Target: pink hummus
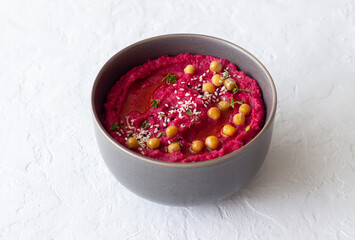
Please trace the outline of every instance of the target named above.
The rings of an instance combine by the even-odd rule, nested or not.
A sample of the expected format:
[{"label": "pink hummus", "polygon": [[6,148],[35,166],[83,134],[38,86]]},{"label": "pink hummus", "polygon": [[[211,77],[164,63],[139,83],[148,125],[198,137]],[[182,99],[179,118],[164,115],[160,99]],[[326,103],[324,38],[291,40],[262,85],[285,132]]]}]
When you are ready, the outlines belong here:
[{"label": "pink hummus", "polygon": [[[135,137],[139,143],[138,147],[131,150],[148,157],[166,162],[194,162],[203,161],[223,156],[242,147],[256,136],[264,125],[265,109],[260,88],[257,82],[243,72],[237,70],[236,66],[226,60],[204,55],[182,54],[174,57],[164,56],[154,60],[149,60],[145,63],[132,69],[123,76],[119,80],[112,88],[107,96],[103,121],[105,127],[108,132],[117,142],[126,147],[126,140],[130,137]],[[215,73],[209,70],[210,62],[217,60],[223,65],[222,71],[218,73],[222,76],[228,75],[235,80],[239,89],[246,89],[250,91],[228,91],[223,85],[215,88],[215,93],[202,92],[202,85],[207,82],[211,82],[211,78]],[[210,107],[216,107],[221,100],[231,101],[232,97],[234,101],[243,101],[251,106],[251,114],[245,116],[245,124],[237,126],[233,124],[233,116],[237,114],[240,104],[236,103],[227,111],[223,112],[219,120],[214,120],[208,117],[207,113]],[[195,139],[204,142],[209,135],[217,136],[221,143],[216,150],[211,150],[206,147],[199,153],[191,152],[191,144]],[[236,127],[236,132],[231,138],[222,134],[221,130],[226,123]],[[174,125],[179,129],[176,137],[168,138],[165,134],[166,127]],[[160,148],[152,150],[147,147],[147,141],[151,138],[158,138],[160,142]],[[182,150],[171,154],[167,150],[168,145],[173,142],[178,142]],[[196,68],[194,74],[184,74],[184,68],[190,64]],[[170,83],[163,79],[169,74],[175,75],[176,82]],[[153,105],[153,99],[160,101]]]}]

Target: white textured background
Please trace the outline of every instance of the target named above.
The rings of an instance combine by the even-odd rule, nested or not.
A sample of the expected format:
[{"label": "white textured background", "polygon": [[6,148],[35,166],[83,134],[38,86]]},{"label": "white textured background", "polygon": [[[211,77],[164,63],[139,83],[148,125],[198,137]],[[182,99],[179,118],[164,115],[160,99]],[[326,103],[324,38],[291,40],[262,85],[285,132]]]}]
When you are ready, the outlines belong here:
[{"label": "white textured background", "polygon": [[[0,0],[0,239],[239,239],[355,239],[355,14],[355,0],[293,1],[272,0],[268,1],[173,1],[57,0]],[[186,208],[163,206],[138,198],[117,182],[104,165],[95,142],[90,109],[90,93],[92,84],[100,68],[111,56],[124,47],[145,38],[168,33],[201,33],[226,39],[246,48],[262,61],[270,71],[277,87],[279,99],[274,136],[267,159],[255,178],[239,193],[219,203],[203,206]]]}]

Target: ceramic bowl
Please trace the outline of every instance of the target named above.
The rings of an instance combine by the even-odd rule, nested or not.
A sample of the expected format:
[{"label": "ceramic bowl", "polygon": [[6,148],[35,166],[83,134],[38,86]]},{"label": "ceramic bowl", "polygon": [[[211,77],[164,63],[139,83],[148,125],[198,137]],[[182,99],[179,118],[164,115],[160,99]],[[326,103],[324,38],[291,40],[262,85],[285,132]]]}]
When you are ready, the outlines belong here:
[{"label": "ceramic bowl", "polygon": [[[108,168],[121,184],[134,193],[146,199],[163,204],[172,205],[194,205],[214,202],[232,195],[242,188],[256,173],[261,166],[267,154],[271,140],[277,103],[276,90],[272,78],[267,70],[256,57],[237,45],[215,37],[192,34],[172,34],[155,37],[140,41],[129,46],[118,52],[103,66],[96,79],[93,86],[91,100],[95,132],[98,145],[102,156]],[[103,105],[110,89],[120,77],[134,67],[142,64],[149,59],[156,59],[165,54],[173,56],[184,53],[201,54],[210,55],[229,60],[248,75],[257,80],[262,90],[263,97],[266,107],[266,114],[265,125],[256,137],[243,147],[227,155],[207,161],[190,163],[176,163],[164,162],[145,157],[129,150],[115,141],[105,130],[100,120],[103,113]]]}]

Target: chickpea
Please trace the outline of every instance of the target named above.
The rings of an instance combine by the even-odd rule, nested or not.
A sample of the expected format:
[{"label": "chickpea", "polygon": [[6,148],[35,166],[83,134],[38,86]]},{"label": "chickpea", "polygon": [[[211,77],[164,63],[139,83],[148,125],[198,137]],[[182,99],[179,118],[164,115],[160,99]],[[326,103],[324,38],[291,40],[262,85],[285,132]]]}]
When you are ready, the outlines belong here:
[{"label": "chickpea", "polygon": [[230,106],[230,103],[228,101],[224,100],[223,100],[219,102],[218,105],[219,109],[223,111],[225,111],[229,110]]},{"label": "chickpea", "polygon": [[179,152],[181,149],[180,145],[176,142],[171,143],[168,147],[168,152],[171,154],[175,152]]},{"label": "chickpea", "polygon": [[195,67],[194,66],[190,64],[191,65],[187,65],[184,70],[184,73],[187,74],[194,74],[195,70]]},{"label": "chickpea", "polygon": [[218,148],[220,144],[220,143],[219,139],[215,136],[210,136],[206,138],[205,141],[205,145],[212,150],[214,150]]},{"label": "chickpea", "polygon": [[239,114],[235,114],[233,117],[233,123],[236,125],[244,125],[245,121],[245,115],[241,113],[237,113]]},{"label": "chickpea", "polygon": [[221,114],[220,110],[216,107],[212,107],[208,110],[207,114],[210,118],[214,120],[218,120],[220,118]]},{"label": "chickpea", "polygon": [[239,112],[245,115],[249,115],[251,113],[251,109],[249,105],[247,104],[242,104],[239,108]]},{"label": "chickpea", "polygon": [[218,61],[212,61],[210,64],[210,70],[214,72],[221,72],[222,68],[222,64]]},{"label": "chickpea", "polygon": [[127,139],[126,144],[128,147],[129,148],[138,148],[139,144],[136,138],[135,137],[131,137]]},{"label": "chickpea", "polygon": [[176,136],[178,132],[178,128],[175,126],[169,126],[168,128],[167,126],[166,133],[169,138],[175,137]]},{"label": "chickpea", "polygon": [[148,140],[147,145],[149,149],[154,150],[152,149],[157,149],[160,145],[160,140],[157,138],[152,138]]},{"label": "chickpea", "polygon": [[199,140],[196,140],[192,142],[191,149],[193,152],[197,153],[202,151],[204,147],[204,143],[203,142]]},{"label": "chickpea", "polygon": [[228,124],[224,126],[222,130],[222,133],[225,135],[230,137],[234,135],[236,131],[236,128],[235,128],[231,125]]},{"label": "chickpea", "polygon": [[205,92],[213,93],[215,90],[215,88],[212,83],[204,83],[202,87],[202,90]]},{"label": "chickpea", "polygon": [[212,80],[211,78],[213,84],[218,87],[219,85],[220,87],[223,83],[223,78],[220,76],[222,75],[216,74],[214,76],[213,74]]},{"label": "chickpea", "polygon": [[226,89],[230,91],[231,90],[233,90],[236,86],[236,82],[235,80],[231,78],[227,78],[224,82],[224,85]]}]

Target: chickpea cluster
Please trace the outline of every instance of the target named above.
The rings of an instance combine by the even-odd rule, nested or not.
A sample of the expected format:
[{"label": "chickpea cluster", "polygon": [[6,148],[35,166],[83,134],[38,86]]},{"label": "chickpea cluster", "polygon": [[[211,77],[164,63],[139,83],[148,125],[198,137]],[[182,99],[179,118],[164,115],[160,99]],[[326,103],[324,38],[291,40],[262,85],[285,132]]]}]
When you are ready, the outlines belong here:
[{"label": "chickpea cluster", "polygon": [[[215,92],[216,88],[223,85],[229,91],[233,90],[237,85],[235,80],[229,77],[225,79],[217,72],[221,72],[223,67],[221,63],[217,61],[212,61],[209,68],[214,74],[211,79],[212,83],[204,83],[202,87],[202,92],[207,92],[211,94]],[[217,149],[220,145],[220,141],[217,137],[212,135],[207,137],[204,142],[200,140],[196,140],[191,143],[190,150],[194,153],[200,153],[205,147],[205,146],[211,150]],[[230,102],[226,100],[222,100],[217,105],[217,107],[211,107],[206,114],[213,120],[218,120],[221,116],[221,111],[224,112],[229,110],[231,106]],[[251,113],[251,107],[246,103],[240,105],[238,113],[233,116],[233,122],[235,126],[245,125],[245,117]],[[229,123],[223,126],[221,133],[225,136],[232,137],[236,133],[237,129]],[[147,147],[151,150],[158,149],[160,146],[159,136],[155,138],[150,138],[147,142]],[[181,151],[181,143],[177,142],[173,142],[168,145],[167,151],[171,154]],[[168,138],[174,138],[178,133],[178,127],[172,125],[166,128],[165,133]],[[134,149],[139,147],[139,141],[134,137],[130,137],[125,141],[128,148]],[[184,69],[184,74],[194,74],[196,69],[193,65],[189,64]]]},{"label": "chickpea cluster", "polygon": [[[222,71],[222,64],[217,61],[213,61],[210,65],[210,70],[216,73],[211,78],[212,83],[204,83],[202,90],[211,93],[215,92],[215,88],[214,86],[218,87],[223,85],[229,91],[233,90],[237,85],[235,80],[230,77],[224,79],[221,75],[216,72]],[[221,111],[228,111],[230,108],[230,104],[227,100],[222,100],[217,104],[218,108],[216,107],[211,107],[207,113],[208,117],[214,120],[218,120],[221,115]],[[247,104],[242,104],[239,108],[239,113],[233,116],[233,122],[236,126],[245,125],[245,116],[251,114],[251,107]],[[231,137],[236,133],[236,128],[229,124],[226,124],[222,129],[223,135]]]}]

